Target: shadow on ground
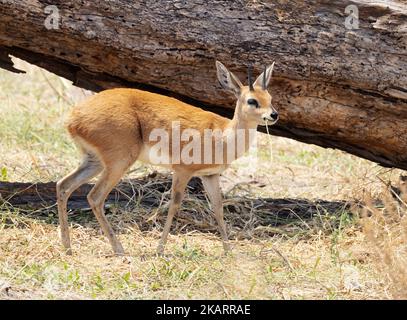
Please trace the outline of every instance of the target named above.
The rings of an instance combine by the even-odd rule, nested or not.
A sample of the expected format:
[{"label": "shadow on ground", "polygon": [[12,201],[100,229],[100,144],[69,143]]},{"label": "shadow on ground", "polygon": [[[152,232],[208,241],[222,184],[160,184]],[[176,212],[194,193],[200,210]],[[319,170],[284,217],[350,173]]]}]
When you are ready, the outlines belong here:
[{"label": "shadow on ground", "polygon": [[[225,195],[224,202],[225,216],[232,238],[262,238],[278,234],[290,236],[305,236],[321,231],[329,233],[348,222],[352,219],[353,204],[345,201],[332,201],[283,198],[281,199],[263,198],[247,195]],[[163,227],[166,216],[166,212],[170,194],[171,180],[170,176],[155,173],[140,179],[133,179],[121,182],[110,194],[106,202],[106,212],[113,225],[118,232],[125,231],[126,227],[137,225],[141,232]],[[40,220],[45,223],[58,224],[58,219],[55,201],[55,183],[10,183],[0,182],[0,215],[4,216],[3,221],[6,225],[12,222],[15,226],[15,221],[6,215],[17,215],[23,218]],[[211,213],[200,178],[193,178],[188,185],[188,195],[183,202],[182,209],[173,223],[173,232],[189,232],[193,231],[210,232],[217,232],[216,223]],[[71,197],[68,206],[70,210],[70,220],[73,224],[77,224],[88,227],[98,227],[96,220],[88,206],[86,196],[92,187],[90,183],[79,188]]]}]

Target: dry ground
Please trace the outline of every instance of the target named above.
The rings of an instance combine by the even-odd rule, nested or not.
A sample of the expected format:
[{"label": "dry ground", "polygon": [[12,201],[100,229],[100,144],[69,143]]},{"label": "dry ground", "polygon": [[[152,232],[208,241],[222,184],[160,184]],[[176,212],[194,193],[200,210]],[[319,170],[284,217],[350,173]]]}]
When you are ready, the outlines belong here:
[{"label": "dry ground", "polygon": [[[162,226],[162,219],[155,219],[156,214],[163,218],[165,211],[165,200],[159,208],[146,208],[134,203],[111,207],[108,214],[129,256],[122,258],[110,256],[110,248],[90,211],[74,211],[71,216],[74,256],[65,256],[59,243],[55,207],[33,212],[13,207],[0,199],[0,299],[70,299],[81,298],[100,299],[147,298],[260,299],[374,299],[405,298],[403,271],[406,238],[399,226],[403,224],[403,208],[388,199],[387,206],[370,205],[367,213],[374,213],[372,218],[360,220],[355,212],[346,207],[333,211],[324,206],[318,207],[312,218],[293,212],[293,218],[283,223],[273,224],[273,219],[279,212],[266,212],[271,223],[259,225],[253,222],[255,206],[243,207],[240,225],[231,223],[238,218],[227,211],[226,216],[231,228],[231,239],[234,249],[230,255],[224,256],[217,233],[203,231],[200,226],[184,228],[182,220],[176,221],[164,257],[156,257],[155,252]],[[227,199],[225,204],[232,204],[240,199],[267,198],[301,199],[351,202],[380,196],[388,183],[395,183],[402,171],[385,169],[365,160],[354,157],[337,150],[326,149],[272,136],[272,153],[270,158],[270,141],[263,135],[260,139],[259,161],[253,166],[255,158],[252,153],[236,162],[222,177],[222,186]],[[79,162],[77,153],[63,127],[64,118],[73,102],[83,99],[89,93],[74,87],[67,81],[18,60],[18,66],[27,70],[28,74],[16,75],[0,70],[0,180],[13,181],[55,181],[73,169]],[[200,208],[206,224],[214,224],[205,202],[188,196],[182,213],[195,212]],[[127,177],[140,177],[157,169],[136,163]],[[140,228],[140,217],[152,220],[148,228]],[[400,277],[392,277],[396,272]]]}]

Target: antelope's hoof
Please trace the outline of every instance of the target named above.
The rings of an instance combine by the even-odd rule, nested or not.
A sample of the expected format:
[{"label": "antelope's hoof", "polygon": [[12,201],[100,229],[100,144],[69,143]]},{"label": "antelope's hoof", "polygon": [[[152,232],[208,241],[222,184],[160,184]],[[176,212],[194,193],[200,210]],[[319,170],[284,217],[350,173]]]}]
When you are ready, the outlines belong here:
[{"label": "antelope's hoof", "polygon": [[233,248],[229,245],[231,244],[225,243],[223,245],[224,251],[224,255],[227,255],[231,253],[232,249]]},{"label": "antelope's hoof", "polygon": [[160,245],[157,247],[156,255],[157,253],[157,256],[162,257],[164,254],[164,246]]}]

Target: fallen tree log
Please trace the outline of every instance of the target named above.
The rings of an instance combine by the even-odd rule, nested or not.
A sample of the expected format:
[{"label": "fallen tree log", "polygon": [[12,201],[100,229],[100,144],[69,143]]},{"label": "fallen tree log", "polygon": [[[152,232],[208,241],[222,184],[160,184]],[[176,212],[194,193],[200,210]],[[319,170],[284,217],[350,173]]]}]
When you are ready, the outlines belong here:
[{"label": "fallen tree log", "polygon": [[[298,236],[298,231],[304,229],[304,221],[315,217],[321,222],[321,212],[329,213],[329,223],[337,223],[345,212],[350,213],[351,207],[355,208],[359,204],[342,201],[333,201],[297,199],[286,198],[282,199],[239,197],[226,195],[224,202],[225,217],[233,235],[239,237],[263,236],[278,233],[288,234],[292,232]],[[132,219],[141,230],[150,230],[154,224],[164,224],[166,216],[166,210],[165,205],[169,200],[171,184],[171,175],[153,174],[139,179],[132,179],[120,182],[107,197],[106,206],[109,207],[113,204],[119,204],[123,209],[120,214],[127,210],[132,213]],[[29,217],[44,220],[49,223],[57,223],[55,182],[41,183],[22,183],[0,182],[0,211],[8,206],[13,206],[13,210],[22,215],[26,213]],[[217,227],[213,216],[211,212],[199,178],[192,178],[187,187],[188,195],[184,201],[183,208],[175,217],[176,222],[173,228],[182,231],[195,230],[217,232]],[[75,210],[70,212],[72,220],[83,223],[94,216],[86,212],[89,207],[86,196],[94,184],[84,184],[71,195],[67,208]],[[331,220],[336,216],[338,220]],[[294,230],[294,226],[299,229]],[[3,219],[7,218],[6,214]]]},{"label": "fallen tree log", "polygon": [[[32,208],[38,209],[56,204],[56,182],[36,183],[8,182],[0,182],[0,202],[8,203],[13,206],[28,206]],[[137,198],[143,198],[143,204],[152,207],[157,204],[156,194],[162,194],[170,190],[171,186],[171,178],[153,173],[141,179],[134,179],[120,182],[109,194],[106,200],[108,203],[117,202],[137,202]],[[71,194],[69,201],[69,208],[73,209],[82,208],[88,208],[87,195],[94,185],[88,183],[81,186]],[[187,189],[190,194],[202,194],[203,188],[199,178],[193,178],[190,182]],[[145,195],[143,191],[153,189],[155,194],[151,196]]]},{"label": "fallen tree log", "polygon": [[[334,0],[302,1],[192,1],[148,0],[134,2],[123,0],[82,1],[66,0],[0,0],[0,67],[16,72],[8,55],[16,56],[73,81],[75,85],[96,91],[117,86],[135,87],[176,97],[182,100],[228,117],[233,114],[233,98],[222,90],[216,80],[214,63],[215,59],[222,61],[241,78],[245,77],[247,63],[254,63],[258,73],[266,62],[276,61],[275,76],[271,86],[274,102],[281,115],[281,120],[269,131],[274,134],[325,147],[337,148],[386,166],[407,169],[407,6],[402,0],[355,0],[351,2]],[[358,29],[345,24],[349,16],[344,9],[350,4],[356,5],[359,14]],[[49,28],[51,14],[56,14],[53,18],[58,28]]]}]

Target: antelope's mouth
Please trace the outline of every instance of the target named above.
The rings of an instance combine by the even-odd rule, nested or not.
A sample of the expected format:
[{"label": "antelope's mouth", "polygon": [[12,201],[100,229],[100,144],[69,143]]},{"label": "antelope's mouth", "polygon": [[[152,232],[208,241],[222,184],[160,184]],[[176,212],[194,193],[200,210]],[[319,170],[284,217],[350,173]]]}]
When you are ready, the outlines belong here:
[{"label": "antelope's mouth", "polygon": [[263,122],[260,124],[265,126],[274,125],[276,122],[277,124],[278,119],[273,119],[270,117],[264,117],[262,118]]}]

